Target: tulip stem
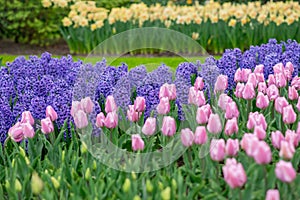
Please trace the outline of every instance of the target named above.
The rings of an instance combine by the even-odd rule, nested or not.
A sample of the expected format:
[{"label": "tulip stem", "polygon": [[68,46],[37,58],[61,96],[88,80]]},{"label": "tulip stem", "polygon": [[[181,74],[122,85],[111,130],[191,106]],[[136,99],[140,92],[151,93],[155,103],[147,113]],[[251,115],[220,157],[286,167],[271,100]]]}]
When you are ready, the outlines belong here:
[{"label": "tulip stem", "polygon": [[3,151],[4,151],[8,141],[10,138],[11,137],[7,137],[5,141],[4,142],[3,147]]},{"label": "tulip stem", "polygon": [[247,103],[247,116],[248,118],[249,114],[252,110],[252,100],[248,100]]},{"label": "tulip stem", "polygon": [[190,148],[188,148],[188,158],[191,170],[192,168],[192,154],[191,156],[192,152]]},{"label": "tulip stem", "polygon": [[267,183],[268,185],[267,178],[267,170],[266,165],[263,165],[264,174],[265,188],[265,192],[266,192],[268,188]]}]

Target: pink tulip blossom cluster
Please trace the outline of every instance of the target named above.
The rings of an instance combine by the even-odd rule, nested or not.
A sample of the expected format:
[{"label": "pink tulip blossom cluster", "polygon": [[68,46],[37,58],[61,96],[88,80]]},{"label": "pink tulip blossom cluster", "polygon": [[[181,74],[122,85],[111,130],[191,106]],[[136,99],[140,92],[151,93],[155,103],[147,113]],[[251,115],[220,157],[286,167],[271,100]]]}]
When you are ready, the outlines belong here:
[{"label": "pink tulip blossom cluster", "polygon": [[100,128],[104,127],[109,128],[115,128],[118,124],[117,106],[115,102],[114,97],[111,95],[110,95],[106,98],[105,107],[106,117],[103,112],[99,112],[101,113],[97,114],[96,121],[96,126]]},{"label": "pink tulip blossom cluster", "polygon": [[[30,111],[24,111],[22,114],[21,121],[16,123],[15,125],[10,128],[8,132],[9,138],[16,142],[21,142],[23,139],[28,138],[33,138],[35,135],[35,131],[33,126],[35,122],[35,121]],[[57,120],[58,116],[56,112],[53,108],[52,106],[47,106],[46,111],[46,118],[42,119],[41,122],[41,132],[45,134],[48,134],[54,131],[54,126],[53,121]]]},{"label": "pink tulip blossom cluster", "polygon": [[175,84],[171,84],[165,83],[165,84],[161,86],[159,93],[159,98],[160,100],[158,105],[156,109],[157,109],[158,114],[166,114],[170,112],[170,101],[175,100],[176,98],[176,88]]},{"label": "pink tulip blossom cluster", "polygon": [[89,114],[93,111],[94,107],[94,104],[90,97],[86,97],[80,101],[73,101],[72,104],[71,111],[71,115],[74,119],[74,122],[77,128],[81,129],[87,126],[88,126],[88,121],[87,114]]}]

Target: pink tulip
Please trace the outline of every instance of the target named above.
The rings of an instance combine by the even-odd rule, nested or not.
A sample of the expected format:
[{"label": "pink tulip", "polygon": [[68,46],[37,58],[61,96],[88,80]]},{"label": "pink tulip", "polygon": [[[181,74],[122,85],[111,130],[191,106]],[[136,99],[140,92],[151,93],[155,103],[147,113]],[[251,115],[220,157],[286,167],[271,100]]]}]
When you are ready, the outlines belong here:
[{"label": "pink tulip", "polygon": [[134,110],[137,112],[143,112],[145,110],[146,106],[145,98],[143,97],[137,97],[134,102]]},{"label": "pink tulip", "polygon": [[292,63],[291,62],[287,62],[285,66],[285,69],[288,69],[292,74],[294,71],[294,67]]},{"label": "pink tulip", "polygon": [[209,118],[211,114],[212,113],[211,108],[209,104],[206,104],[206,105],[199,107],[197,110],[196,120],[198,124],[203,124],[207,123]]},{"label": "pink tulip", "polygon": [[193,145],[194,138],[194,134],[193,133],[189,128],[184,128],[186,129],[182,129],[181,132],[181,139],[182,143],[185,147],[189,147]]},{"label": "pink tulip", "polygon": [[274,84],[275,86],[275,81],[276,83],[275,78],[274,74],[269,74],[268,79],[268,87]]},{"label": "pink tulip", "polygon": [[225,156],[225,143],[224,139],[213,139],[211,140],[210,149],[210,156],[212,160],[216,161],[220,161],[224,160]]},{"label": "pink tulip", "polygon": [[300,88],[300,77],[296,76],[292,79],[291,86],[294,86],[298,91]]},{"label": "pink tulip", "polygon": [[266,82],[262,82],[258,83],[258,92],[263,92],[261,93],[266,94],[267,87]]},{"label": "pink tulip", "polygon": [[290,142],[285,141],[281,141],[281,145],[280,149],[279,156],[285,159],[289,159],[288,160],[292,159],[295,152],[295,150],[294,145],[289,143]]},{"label": "pink tulip", "polygon": [[104,123],[104,125],[108,128],[115,128],[118,124],[118,116],[116,112],[109,112],[106,117]]},{"label": "pink tulip", "polygon": [[204,92],[202,91],[196,90],[195,87],[191,87],[189,91],[189,95],[188,102],[189,104],[193,104],[199,107],[205,104],[206,100],[205,99]]},{"label": "pink tulip", "polygon": [[254,128],[256,126],[262,125],[263,129],[265,130],[267,129],[267,125],[264,115],[260,113],[256,112],[254,113],[250,112],[249,115],[247,124],[247,128],[250,130]]},{"label": "pink tulip", "polygon": [[[52,122],[50,118],[48,117],[46,118],[41,120],[41,129],[42,133],[47,134],[48,134],[54,131],[54,127]],[[82,128],[86,126],[81,127],[82,124],[78,125],[80,126],[77,125],[75,119],[74,118],[75,123],[77,127],[78,128]],[[79,111],[75,114],[75,118],[79,112]],[[81,123],[82,122],[77,122],[77,123]]]},{"label": "pink tulip", "polygon": [[35,136],[35,132],[34,129],[31,124],[27,122],[28,123],[23,123],[21,124],[24,136],[24,138],[33,138]]},{"label": "pink tulip", "polygon": [[238,118],[239,114],[239,111],[235,102],[233,102],[235,101],[231,102],[226,105],[226,109],[225,118],[228,119],[234,118]]},{"label": "pink tulip", "polygon": [[299,137],[297,133],[294,132],[296,131],[288,129],[285,133],[285,140],[289,142],[290,144],[294,145],[295,149],[297,147],[299,142],[298,137]]},{"label": "pink tulip", "polygon": [[139,120],[140,116],[139,112],[138,112],[134,109],[134,105],[129,105],[129,109],[127,111],[127,117],[129,121],[133,122],[137,122]]},{"label": "pink tulip", "polygon": [[16,124],[9,129],[8,134],[11,139],[16,142],[19,142],[23,140],[24,136],[23,130],[20,122],[17,122]]},{"label": "pink tulip", "polygon": [[226,135],[231,135],[235,133],[238,133],[239,128],[238,127],[237,118],[234,118],[227,120],[225,127],[225,130],[224,131]]},{"label": "pink tulip", "polygon": [[236,97],[241,98],[243,97],[243,92],[245,87],[244,83],[237,83],[236,88],[234,93]]},{"label": "pink tulip", "polygon": [[241,141],[241,145],[242,149],[246,152],[248,156],[252,157],[254,154],[257,147],[257,145],[259,142],[258,138],[253,134],[244,134],[244,135]]},{"label": "pink tulip", "polygon": [[296,113],[295,113],[293,108],[292,105],[289,105],[283,108],[282,119],[285,124],[293,124],[296,120],[297,116]]},{"label": "pink tulip", "polygon": [[246,183],[247,179],[247,177],[244,169],[241,163],[236,163],[238,162],[234,159],[236,158],[230,158],[226,160],[226,164],[222,167],[223,175],[224,173],[224,178],[226,182],[232,189],[236,188],[241,187]]},{"label": "pink tulip", "polygon": [[280,63],[276,64],[274,67],[273,65],[274,74],[283,73],[284,71],[284,67],[283,63]]},{"label": "pink tulip", "polygon": [[166,113],[170,112],[170,105],[168,97],[162,97],[160,100],[159,105],[158,103],[157,110],[158,114],[168,114]]},{"label": "pink tulip", "polygon": [[81,100],[81,105],[84,111],[88,114],[92,113],[94,106],[94,104],[90,97],[85,97],[85,98]]},{"label": "pink tulip", "polygon": [[266,132],[260,124],[259,126],[255,126],[254,129],[254,133],[257,137],[257,138],[261,140],[265,139],[266,135]]},{"label": "pink tulip", "polygon": [[235,73],[234,77],[234,81],[237,82],[235,83],[242,82],[242,72],[241,68],[238,68]]},{"label": "pink tulip", "polygon": [[256,100],[256,106],[261,109],[265,109],[267,108],[269,104],[269,100],[268,96],[263,94],[262,92],[258,92],[258,94]]},{"label": "pink tulip", "polygon": [[267,164],[271,162],[272,158],[272,153],[270,148],[268,144],[264,141],[260,141],[256,143],[257,147],[256,145],[254,152],[253,153],[253,157],[256,163],[261,164]]},{"label": "pink tulip", "polygon": [[207,141],[207,137],[206,128],[203,126],[198,126],[196,129],[194,136],[194,143],[197,144],[202,145],[200,144],[205,144]]},{"label": "pink tulip", "polygon": [[292,72],[290,70],[286,69],[284,71],[284,75],[288,82],[289,81],[292,79]]},{"label": "pink tulip", "polygon": [[247,83],[251,83],[252,84],[254,88],[256,88],[258,83],[255,73],[251,73],[248,78],[248,79]]},{"label": "pink tulip", "polygon": [[217,78],[214,88],[214,92],[216,93],[217,92],[221,92],[221,93],[227,89],[228,85],[228,77],[225,75],[219,75]]},{"label": "pink tulip", "polygon": [[255,75],[257,73],[263,73],[264,71],[264,65],[260,64],[258,66],[257,64],[254,70]]},{"label": "pink tulip", "polygon": [[149,136],[154,134],[156,129],[156,118],[150,117],[148,117],[145,122],[143,126],[142,131],[145,135]]},{"label": "pink tulip", "polygon": [[34,125],[34,119],[30,111],[24,111],[22,114],[21,123],[26,123],[27,122],[31,124],[32,125]]},{"label": "pink tulip", "polygon": [[228,156],[236,156],[239,150],[239,143],[238,139],[228,139],[226,143],[225,151]]},{"label": "pink tulip", "polygon": [[204,84],[203,79],[202,77],[197,77],[195,81],[194,86],[196,89],[197,90],[202,90],[204,88]]},{"label": "pink tulip", "polygon": [[265,83],[265,81],[264,74],[262,73],[257,73],[255,74],[256,76],[257,83]]},{"label": "pink tulip", "polygon": [[166,83],[162,86],[161,86],[159,94],[159,98],[162,99],[160,98],[166,97],[170,99],[168,100],[175,100],[176,98],[176,88],[175,84],[170,84]]},{"label": "pink tulip", "polygon": [[280,200],[280,194],[278,190],[274,189],[270,189],[267,191],[266,198],[265,200]]},{"label": "pink tulip", "polygon": [[175,119],[169,116],[164,116],[163,121],[163,122],[161,130],[164,135],[169,136],[173,136],[176,132],[176,123]]},{"label": "pink tulip", "polygon": [[218,114],[211,114],[208,120],[207,129],[210,133],[215,134],[221,133],[223,127],[222,126],[220,118]]},{"label": "pink tulip", "polygon": [[83,110],[83,105],[82,107],[81,102],[77,101],[73,101],[72,103],[71,110],[71,115],[74,119],[76,113],[80,110]]},{"label": "pink tulip", "polygon": [[116,105],[114,97],[112,95],[108,95],[110,96],[107,96],[105,104],[105,111],[106,113],[113,112],[117,111],[117,105]]},{"label": "pink tulip", "polygon": [[233,101],[232,98],[227,95],[228,94],[222,93],[219,97],[218,102],[218,106],[224,111],[226,111],[226,105],[231,102]]},{"label": "pink tulip", "polygon": [[287,81],[285,76],[284,73],[278,73],[274,75],[275,77],[275,85],[279,88],[285,87],[287,85]]},{"label": "pink tulip", "polygon": [[[74,118],[74,122],[77,128],[81,129],[87,126],[88,125],[88,121],[86,113],[82,110],[78,110],[75,114]],[[46,126],[48,123],[47,124],[46,121],[44,126],[46,127]]]},{"label": "pink tulip", "polygon": [[296,106],[297,109],[300,113],[300,97],[298,97],[298,100]]},{"label": "pink tulip", "polygon": [[131,136],[132,142],[132,147],[133,151],[143,150],[144,148],[144,142],[139,134],[134,134]]},{"label": "pink tulip", "polygon": [[291,86],[289,86],[288,93],[288,98],[291,100],[297,100],[299,96],[298,93],[298,92],[295,87]]},{"label": "pink tulip", "polygon": [[285,97],[277,97],[275,100],[275,110],[280,113],[282,114],[283,112],[283,108],[287,106],[288,106],[288,102]]},{"label": "pink tulip", "polygon": [[99,112],[101,113],[97,114],[96,121],[96,125],[99,129],[100,128],[104,126],[105,118],[104,113],[103,112]]},{"label": "pink tulip", "polygon": [[254,84],[248,83],[247,83],[244,88],[242,95],[243,98],[247,100],[250,100],[254,98],[256,94],[255,93],[255,89],[253,85]]},{"label": "pink tulip", "polygon": [[56,112],[53,108],[53,107],[49,105],[48,107],[47,105],[46,112],[46,117],[48,117],[52,120],[50,121],[54,121],[57,120],[58,116]]},{"label": "pink tulip", "polygon": [[272,143],[275,148],[280,149],[281,141],[285,140],[284,139],[284,138],[283,134],[279,131],[278,130],[276,131],[271,133],[271,137]]},{"label": "pink tulip", "polygon": [[276,164],[275,173],[277,178],[283,182],[289,183],[293,181],[296,177],[297,174],[294,168],[293,167],[291,162],[288,162],[281,160]]},{"label": "pink tulip", "polygon": [[248,78],[251,73],[251,69],[242,69],[242,74],[241,78],[242,80],[240,81],[244,82],[247,82],[248,80]]}]

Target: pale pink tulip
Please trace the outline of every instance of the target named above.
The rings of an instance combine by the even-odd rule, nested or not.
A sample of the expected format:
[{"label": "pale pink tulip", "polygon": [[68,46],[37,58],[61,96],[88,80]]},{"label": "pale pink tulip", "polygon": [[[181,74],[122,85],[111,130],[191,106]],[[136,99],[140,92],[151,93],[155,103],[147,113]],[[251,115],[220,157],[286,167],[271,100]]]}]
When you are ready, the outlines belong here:
[{"label": "pale pink tulip", "polygon": [[112,95],[108,95],[110,96],[107,96],[105,104],[105,111],[106,113],[113,112],[117,111],[117,105],[116,105],[114,97]]},{"label": "pale pink tulip", "polygon": [[265,81],[264,74],[262,73],[257,73],[255,74],[256,76],[257,83],[265,83]]},{"label": "pale pink tulip", "polygon": [[297,109],[300,113],[300,97],[298,97],[298,100],[296,106]]},{"label": "pale pink tulip", "polygon": [[33,138],[35,136],[35,132],[34,129],[30,123],[26,122],[27,123],[23,123],[21,124],[24,136],[24,138]]},{"label": "pale pink tulip", "polygon": [[152,117],[148,117],[145,122],[143,126],[142,131],[145,135],[149,136],[154,134],[156,129],[156,118]]},{"label": "pale pink tulip", "polygon": [[158,103],[157,110],[158,114],[168,114],[166,113],[170,112],[170,103],[168,97],[162,97],[160,100],[159,105]]},{"label": "pale pink tulip", "polygon": [[284,67],[283,63],[279,63],[273,66],[274,74],[283,73],[284,71]]},{"label": "pale pink tulip", "polygon": [[266,82],[262,82],[258,83],[258,92],[263,92],[261,93],[266,94],[267,87]]},{"label": "pale pink tulip", "polygon": [[181,132],[181,139],[182,143],[185,147],[189,147],[193,145],[194,138],[194,134],[193,133],[189,128],[184,128],[186,129],[182,129]]},{"label": "pale pink tulip", "polygon": [[239,140],[237,139],[231,139],[231,138],[227,140],[226,144],[225,151],[228,156],[236,156],[239,150]]},{"label": "pale pink tulip", "polygon": [[285,140],[284,139],[284,138],[283,134],[279,131],[278,130],[276,131],[271,133],[271,137],[272,143],[275,148],[280,149],[281,141]]},{"label": "pale pink tulip", "polygon": [[133,122],[137,122],[139,120],[140,116],[139,112],[138,112],[134,109],[134,105],[130,105],[128,106],[129,108],[127,111],[127,117],[129,121]]},{"label": "pale pink tulip", "polygon": [[236,97],[241,98],[243,97],[243,93],[245,86],[245,84],[243,83],[237,83],[234,94],[235,94]]},{"label": "pale pink tulip", "polygon": [[277,178],[283,182],[289,183],[293,181],[296,177],[297,174],[294,168],[293,167],[291,162],[288,162],[281,160],[276,164],[275,173]]},{"label": "pale pink tulip", "polygon": [[289,86],[288,93],[288,98],[291,100],[297,100],[299,96],[298,93],[298,92],[295,87],[291,86]]},{"label": "pale pink tulip", "polygon": [[202,90],[204,88],[204,84],[203,79],[202,77],[197,77],[195,81],[194,86],[197,90]]},{"label": "pale pink tulip", "polygon": [[247,133],[246,135],[245,133],[240,143],[242,148],[246,153],[248,156],[252,157],[254,154],[257,147],[257,145],[259,142],[258,138],[253,134],[251,134]]},{"label": "pale pink tulip", "polygon": [[[86,113],[82,110],[78,110],[75,114],[74,118],[74,122],[77,128],[81,129],[87,126],[88,125],[88,121]],[[45,122],[45,128],[46,126],[47,122],[46,124]]]},{"label": "pale pink tulip", "polygon": [[232,189],[236,188],[241,187],[246,183],[247,179],[246,173],[241,163],[236,163],[238,162],[234,159],[236,158],[229,158],[226,160],[226,164],[222,167],[223,175],[224,173],[224,178],[226,182]]},{"label": "pale pink tulip", "polygon": [[246,86],[249,82],[250,83],[253,85],[254,89],[256,88],[258,83],[255,73],[251,73],[248,78],[248,79]]},{"label": "pale pink tulip", "polygon": [[261,164],[267,164],[271,162],[272,158],[272,153],[269,145],[264,141],[260,141],[255,144],[258,146],[256,146],[252,156],[253,156],[254,159],[256,163]]},{"label": "pale pink tulip", "polygon": [[30,111],[25,111],[22,113],[21,122],[22,123],[26,123],[27,122],[31,124],[32,125],[34,125],[34,119]]},{"label": "pale pink tulip", "polygon": [[295,150],[294,145],[286,141],[281,141],[281,145],[280,149],[279,156],[285,159],[289,159],[288,160],[292,159],[295,152]]},{"label": "pale pink tulip", "polygon": [[242,69],[240,68],[238,68],[235,73],[234,77],[234,81],[237,82],[235,83],[242,82]]},{"label": "pale pink tulip", "polygon": [[224,160],[225,156],[225,143],[224,139],[213,139],[211,140],[210,149],[210,156],[212,160],[216,161],[220,161]]},{"label": "pale pink tulip", "polygon": [[81,105],[84,111],[88,114],[92,113],[92,112],[94,108],[94,104],[90,97],[85,97],[85,98],[81,100]]},{"label": "pale pink tulip", "polygon": [[258,112],[253,112],[255,113],[250,112],[249,115],[247,124],[247,128],[250,130],[254,128],[256,126],[262,125],[263,129],[265,130],[267,129],[267,125],[264,115]]},{"label": "pale pink tulip", "polygon": [[261,109],[265,109],[267,108],[269,104],[269,100],[268,96],[263,94],[262,92],[258,92],[258,94],[256,100],[256,106]]},{"label": "pale pink tulip", "polygon": [[207,129],[210,133],[215,134],[221,133],[223,127],[222,126],[220,118],[218,114],[211,114],[208,120]]},{"label": "pale pink tulip", "polygon": [[83,110],[83,108],[81,104],[81,102],[77,101],[72,101],[71,111],[69,112],[71,112],[71,116],[74,118],[76,113],[80,110]]},{"label": "pale pink tulip", "polygon": [[46,111],[46,117],[48,117],[52,120],[50,121],[53,121],[57,120],[58,116],[56,111],[54,110],[52,106],[48,105],[50,106],[47,106]]},{"label": "pale pink tulip", "polygon": [[24,136],[23,130],[20,122],[18,122],[8,130],[8,134],[11,139],[16,142],[19,142],[23,140]]},{"label": "pale pink tulip", "polygon": [[134,102],[134,110],[137,112],[143,112],[145,110],[146,106],[146,102],[144,97],[137,97]]},{"label": "pale pink tulip", "polygon": [[285,87],[287,84],[287,80],[284,74],[285,73],[278,73],[274,75],[275,77],[275,85],[279,88]]},{"label": "pale pink tulip", "polygon": [[205,96],[203,91],[196,90],[195,87],[191,87],[189,93],[188,103],[191,104],[193,104],[199,107],[205,104],[206,100],[205,101]]},{"label": "pale pink tulip", "polygon": [[228,94],[222,93],[219,97],[218,102],[218,106],[224,111],[226,111],[226,105],[231,102],[233,101],[232,98],[227,95]]},{"label": "pale pink tulip", "polygon": [[159,98],[162,99],[160,98],[166,97],[170,100],[175,100],[176,98],[176,88],[175,84],[170,84],[166,83],[162,86],[161,86],[159,94]]},{"label": "pale pink tulip", "polygon": [[209,118],[211,114],[212,113],[211,108],[209,104],[206,104],[206,105],[199,107],[197,110],[196,120],[198,124],[203,124],[207,123]]},{"label": "pale pink tulip", "polygon": [[253,84],[248,82],[245,86],[243,91],[242,93],[242,97],[247,100],[250,100],[254,98],[256,94],[255,93],[255,89],[253,85]]},{"label": "pale pink tulip", "polygon": [[282,114],[283,112],[283,108],[287,106],[288,106],[288,102],[285,97],[277,97],[275,100],[275,106],[274,106],[276,111]]},{"label": "pale pink tulip", "polygon": [[297,116],[292,106],[293,105],[289,105],[283,108],[282,119],[285,124],[293,124],[296,120]]},{"label": "pale pink tulip", "polygon": [[215,93],[218,92],[223,92],[227,89],[228,85],[228,77],[225,75],[219,75],[217,78],[217,80],[214,86],[214,89]]},{"label": "pale pink tulip", "polygon": [[239,116],[239,111],[235,102],[233,101],[229,103],[226,106],[225,118],[228,119],[234,118],[238,118]]},{"label": "pale pink tulip", "polygon": [[260,64],[258,66],[257,64],[254,70],[255,75],[257,73],[263,73],[264,71],[264,65]]},{"label": "pale pink tulip", "polygon": [[99,112],[101,113],[97,114],[96,121],[96,125],[99,129],[100,128],[104,126],[105,117],[103,112]]},{"label": "pale pink tulip", "polygon": [[265,200],[280,200],[280,194],[278,190],[274,189],[269,189],[266,194],[266,196]]},{"label": "pale pink tulip", "polygon": [[294,145],[295,149],[298,145],[299,141],[298,137],[299,138],[298,134],[293,130],[288,129],[287,131],[286,129],[285,136],[285,140],[289,142],[289,143]]},{"label": "pale pink tulip", "polygon": [[254,129],[254,133],[257,137],[257,138],[261,140],[265,139],[266,135],[266,132],[261,125],[257,125],[259,126],[255,126]]},{"label": "pale pink tulip", "polygon": [[176,132],[176,123],[175,119],[169,116],[164,116],[163,121],[163,122],[161,130],[164,135],[169,136],[173,136]]},{"label": "pale pink tulip", "polygon": [[243,82],[247,82],[248,80],[248,78],[251,73],[251,69],[242,69],[242,74],[241,81]]},{"label": "pale pink tulip", "polygon": [[104,123],[104,125],[108,128],[115,128],[118,124],[118,116],[116,112],[109,112],[106,117]]},{"label": "pale pink tulip", "polygon": [[275,78],[274,74],[269,74],[268,79],[268,87],[274,84],[275,86],[275,81],[276,83]]},{"label": "pale pink tulip", "polygon": [[300,77],[296,76],[292,79],[291,86],[294,86],[298,91],[300,88]]},{"label": "pale pink tulip", "polygon": [[203,126],[198,126],[196,129],[194,136],[194,143],[197,144],[202,145],[200,144],[205,144],[207,141],[207,137],[206,128]]},{"label": "pale pink tulip", "polygon": [[238,129],[238,125],[237,118],[233,118],[228,120],[227,121],[225,126],[225,130],[224,131],[226,135],[231,135],[235,133],[238,133],[239,127]]},{"label": "pale pink tulip", "polygon": [[294,71],[294,67],[292,63],[291,62],[287,62],[285,66],[285,69],[288,69],[292,74]]},{"label": "pale pink tulip", "polygon": [[144,142],[139,134],[134,134],[131,136],[132,142],[132,147],[133,151],[143,150],[144,148]]},{"label": "pale pink tulip", "polygon": [[[41,129],[42,133],[47,134],[48,134],[54,131],[54,128],[53,123],[49,117],[46,118],[41,120]],[[86,126],[84,124],[83,126],[83,121],[75,121],[76,117],[78,117],[78,112],[80,114],[79,110],[75,115],[75,119],[74,120],[77,127],[78,128],[82,128]],[[83,112],[82,110],[81,112]]]}]

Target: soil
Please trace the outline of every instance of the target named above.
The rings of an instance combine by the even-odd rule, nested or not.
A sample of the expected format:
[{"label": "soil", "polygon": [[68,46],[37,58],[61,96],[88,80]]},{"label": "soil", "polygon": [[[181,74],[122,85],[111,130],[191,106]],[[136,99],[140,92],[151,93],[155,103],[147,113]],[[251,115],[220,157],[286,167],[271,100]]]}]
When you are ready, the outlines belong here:
[{"label": "soil", "polygon": [[41,47],[37,45],[32,45],[26,44],[16,43],[10,40],[9,40],[4,39],[0,40],[0,54],[19,55],[39,55],[45,52],[48,52],[54,55],[65,55],[70,54],[69,49],[67,45],[63,40],[58,42],[58,43],[45,47]]}]

